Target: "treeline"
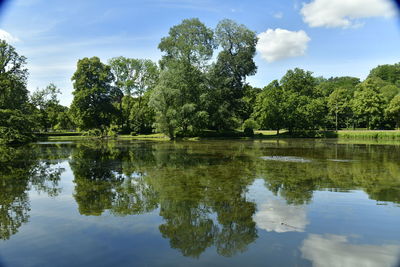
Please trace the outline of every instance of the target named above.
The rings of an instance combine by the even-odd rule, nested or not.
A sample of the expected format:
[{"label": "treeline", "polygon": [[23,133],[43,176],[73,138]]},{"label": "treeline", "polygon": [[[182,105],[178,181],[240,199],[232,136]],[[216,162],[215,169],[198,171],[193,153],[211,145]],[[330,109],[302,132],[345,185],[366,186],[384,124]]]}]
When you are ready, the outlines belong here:
[{"label": "treeline", "polygon": [[62,130],[84,131],[88,135],[110,136],[118,133],[131,134],[147,134],[155,131],[164,133],[172,139],[176,137],[201,135],[207,130],[224,133],[242,128],[247,135],[251,135],[254,129],[286,129],[291,133],[311,130],[348,128],[393,129],[400,126],[400,64],[378,66],[372,70],[365,82],[353,77],[337,77],[328,79],[313,76],[311,72],[300,69],[289,70],[279,81],[275,80],[262,89],[252,87],[246,82],[246,78],[256,73],[257,68],[254,62],[257,40],[256,33],[230,20],[222,20],[213,31],[197,19],[187,19],[170,29],[168,36],[162,38],[158,47],[164,55],[158,64],[150,60],[119,57],[110,59],[106,65],[96,57],[80,59],[73,77],[74,98],[70,107],[60,106],[58,97],[60,90],[53,84],[29,94],[26,86],[28,74],[25,57],[18,55],[14,48],[4,41],[0,41],[0,140],[4,143],[24,142],[30,140],[34,132]]}]

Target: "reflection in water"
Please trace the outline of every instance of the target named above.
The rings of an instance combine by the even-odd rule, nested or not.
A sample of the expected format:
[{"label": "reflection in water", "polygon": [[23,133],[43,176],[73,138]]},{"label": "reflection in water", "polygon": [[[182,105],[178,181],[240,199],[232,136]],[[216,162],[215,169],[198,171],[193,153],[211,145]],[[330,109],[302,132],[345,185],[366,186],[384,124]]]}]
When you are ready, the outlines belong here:
[{"label": "reflection in water", "polygon": [[[73,198],[81,215],[100,216],[106,213],[112,216],[144,215],[153,211],[158,213],[162,219],[158,228],[160,235],[168,241],[170,246],[185,256],[197,259],[209,248],[223,256],[230,257],[244,252],[262,234],[257,232],[257,228],[282,236],[295,233],[299,235],[308,230],[310,224],[306,207],[313,199],[315,191],[326,190],[346,192],[355,189],[363,189],[371,199],[400,203],[400,148],[396,146],[329,145],[316,142],[176,142],[92,142],[34,145],[17,149],[3,148],[0,152],[0,233],[2,239],[8,239],[29,219],[30,203],[28,192],[33,189],[55,198],[62,189],[57,186],[63,170],[57,167],[59,162],[68,160],[73,176],[74,189]],[[301,250],[304,258],[311,260],[318,266],[323,251],[315,252],[317,247],[327,247],[338,254],[353,251],[340,257],[344,263],[353,263],[353,256],[364,251],[374,251],[380,255],[372,258],[386,263],[394,257],[382,256],[381,250],[393,251],[399,247],[387,245],[381,247],[369,245],[352,245],[344,237],[311,235],[304,242]],[[263,188],[255,200],[249,198],[253,187]],[[333,252],[331,262],[336,263]],[[371,262],[366,255],[365,263]]]},{"label": "reflection in water", "polygon": [[274,231],[279,233],[296,231],[294,232],[304,232],[306,225],[309,223],[306,217],[306,211],[304,206],[299,206],[289,205],[285,203],[281,200],[274,199],[263,204],[259,207],[259,211],[255,214],[254,219],[258,227],[265,230],[270,231]]},{"label": "reflection in water", "polygon": [[395,266],[398,262],[398,257],[400,253],[400,246],[387,244],[381,245],[351,244],[346,236],[336,235],[322,235],[310,234],[308,237],[303,243],[300,249],[303,257],[311,261],[315,267],[325,266],[326,267],[350,267],[357,266],[376,267]]},{"label": "reflection in water", "polygon": [[57,196],[61,189],[57,187],[63,169],[56,167],[47,160],[41,160],[39,156],[41,154],[36,147],[32,147],[25,149],[0,146],[0,225],[0,239],[7,240],[13,235],[17,233],[22,224],[27,223],[29,218],[30,204],[28,195],[28,191],[34,188],[36,191],[46,193],[50,196]]},{"label": "reflection in water", "polygon": [[309,223],[307,217],[306,206],[302,205],[293,205],[287,204],[285,200],[279,198],[271,195],[271,192],[266,189],[264,185],[264,180],[260,179],[256,179],[253,184],[249,188],[249,196],[257,203],[257,212],[254,214],[253,219],[257,225],[258,228],[271,232],[283,233],[286,232],[304,232],[306,227]]}]

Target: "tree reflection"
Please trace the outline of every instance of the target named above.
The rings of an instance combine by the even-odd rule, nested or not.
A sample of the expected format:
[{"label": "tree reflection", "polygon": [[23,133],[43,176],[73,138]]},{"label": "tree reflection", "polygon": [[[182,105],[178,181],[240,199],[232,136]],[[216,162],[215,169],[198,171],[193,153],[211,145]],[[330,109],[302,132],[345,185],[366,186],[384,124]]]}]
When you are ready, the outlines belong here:
[{"label": "tree reflection", "polygon": [[141,177],[130,168],[126,171],[124,162],[126,155],[132,155],[125,149],[120,149],[111,143],[98,142],[98,143],[79,144],[73,151],[70,163],[71,168],[74,174],[75,190],[74,196],[79,208],[79,212],[84,215],[100,215],[106,210],[111,210],[114,214],[119,215],[139,214],[153,210],[157,207],[157,204],[155,192],[148,186]]},{"label": "tree reflection", "polygon": [[159,213],[165,222],[158,227],[162,236],[170,240],[171,247],[180,250],[183,255],[198,258],[209,246],[215,246],[221,255],[230,256],[246,250],[247,246],[258,237],[252,217],[255,212],[255,204],[246,200],[244,191],[252,182],[254,173],[251,169],[251,161],[244,161],[240,164],[232,160],[242,154],[233,149],[230,154],[222,154],[212,148],[194,143],[159,143],[135,144],[131,146],[120,146],[115,143],[100,143],[95,145],[85,144],[78,145],[72,154],[70,165],[74,173],[75,191],[74,195],[79,207],[80,213],[86,215],[101,215],[106,209],[116,215],[131,215],[149,212],[159,207]]},{"label": "tree reflection", "polygon": [[0,146],[0,229],[0,239],[7,240],[13,235],[17,233],[20,227],[29,220],[30,202],[28,192],[32,188],[39,192],[47,193],[51,196],[56,196],[60,191],[58,184],[63,169],[57,167],[53,167],[50,163],[40,159],[40,154],[35,147],[22,147],[16,148]]},{"label": "tree reflection", "polygon": [[[266,187],[274,193],[286,199],[288,204],[292,204],[299,205],[308,203],[312,200],[314,191],[321,190],[344,191],[358,189],[362,188],[369,196],[372,199],[379,201],[387,201],[400,203],[400,166],[397,158],[400,153],[400,147],[394,146],[344,145],[338,149],[338,145],[334,146],[319,145],[315,143],[311,150],[302,148],[294,149],[290,147],[290,143],[286,144],[292,156],[297,156],[304,157],[312,161],[308,163],[267,161],[269,160],[257,159],[256,168],[259,175],[264,178]],[[280,142],[279,149],[272,150],[272,153],[281,154],[286,151],[284,142]]]},{"label": "tree reflection", "polygon": [[[229,257],[245,251],[249,245],[257,239],[257,229],[253,217],[256,211],[255,203],[247,199],[246,191],[256,178],[263,178],[268,189],[292,205],[302,205],[311,201],[316,190],[338,190],[342,191],[363,188],[373,199],[398,202],[400,170],[393,159],[370,147],[344,147],[340,148],[317,144],[297,148],[288,143],[269,144],[253,142],[234,142],[227,144],[208,142],[201,143],[193,142],[134,142],[129,144],[122,142],[90,142],[78,144],[73,150],[70,165],[74,173],[75,191],[74,196],[78,204],[80,213],[84,215],[100,215],[107,211],[118,216],[123,216],[147,213],[159,208],[159,215],[165,220],[158,228],[163,237],[169,239],[171,247],[178,250],[185,256],[197,258],[209,247],[215,247],[218,254]],[[309,163],[268,161],[261,158],[267,154],[272,155],[286,155],[312,159]],[[353,161],[340,161],[340,158],[357,158]],[[354,150],[360,150],[358,156],[353,155]],[[365,154],[365,149],[372,150]]]}]

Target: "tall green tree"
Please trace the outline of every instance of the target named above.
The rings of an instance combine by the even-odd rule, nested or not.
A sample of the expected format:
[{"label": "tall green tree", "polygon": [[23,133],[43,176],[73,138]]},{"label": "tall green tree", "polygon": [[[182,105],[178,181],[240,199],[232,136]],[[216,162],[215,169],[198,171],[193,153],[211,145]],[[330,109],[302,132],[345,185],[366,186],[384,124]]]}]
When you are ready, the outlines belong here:
[{"label": "tall green tree", "polygon": [[231,20],[225,19],[218,23],[215,32],[215,39],[221,50],[218,55],[217,60],[212,66],[209,74],[210,88],[207,99],[207,105],[210,116],[211,128],[219,130],[224,130],[236,127],[235,123],[240,119],[241,112],[244,108],[246,103],[242,100],[245,94],[246,77],[256,73],[257,68],[253,59],[256,51],[257,37],[255,33],[243,25],[240,25]]},{"label": "tall green tree", "polygon": [[[111,58],[109,62],[112,71],[115,77],[115,84],[125,94],[120,107],[122,110],[122,118],[128,131],[135,130],[133,131],[142,132],[145,122],[142,121],[143,115],[150,115],[148,114],[144,114],[145,109],[147,109],[147,103],[143,103],[143,96],[146,92],[155,87],[159,74],[158,66],[153,61],[145,59],[137,59],[121,57]],[[136,114],[132,117],[132,113]]]},{"label": "tall green tree", "polygon": [[400,128],[400,95],[398,95],[394,97],[389,104],[385,112],[387,117],[394,120],[396,123],[396,127],[399,128]]},{"label": "tall green tree", "polygon": [[352,109],[354,114],[358,120],[359,126],[364,126],[370,129],[374,129],[378,128],[382,125],[384,112],[385,108],[385,102],[383,96],[379,91],[378,86],[379,80],[373,78],[369,78],[357,86],[357,90],[355,91],[353,100],[352,101]]},{"label": "tall green tree", "polygon": [[28,91],[26,87],[27,83],[28,73],[26,66],[26,57],[19,55],[16,51],[14,47],[10,45],[5,41],[0,39],[0,109],[16,109],[20,110],[26,108],[26,104],[28,103]]},{"label": "tall green tree", "polygon": [[317,81],[312,75],[312,72],[303,70],[304,69],[295,68],[295,69],[287,71],[285,75],[281,78],[280,83],[284,91],[291,91],[296,93],[300,95],[312,97],[317,97],[319,93],[316,89]]},{"label": "tall green tree", "polygon": [[73,93],[74,97],[71,107],[71,113],[76,124],[81,129],[103,128],[109,126],[113,118],[118,113],[113,103],[119,100],[122,96],[121,92],[119,89],[112,86],[114,79],[110,66],[102,63],[98,57],[93,57],[91,58],[84,58],[78,61],[77,69],[72,78],[74,89]]},{"label": "tall green tree", "polygon": [[30,98],[31,102],[37,109],[36,116],[35,116],[39,123],[42,130],[46,131],[49,129],[53,129],[58,122],[58,116],[60,112],[65,112],[65,107],[61,106],[59,103],[58,95],[62,93],[60,90],[55,84],[50,83],[48,86],[43,89],[38,89],[32,93]]},{"label": "tall green tree", "polygon": [[206,119],[207,115],[203,108],[200,104],[200,100],[206,89],[205,78],[205,70],[206,64],[213,54],[214,42],[212,31],[196,18],[194,19],[184,19],[182,23],[171,28],[167,37],[163,37],[158,47],[164,54],[160,62],[161,68],[161,73],[159,83],[155,88],[150,103],[152,107],[156,110],[156,122],[158,129],[169,135],[170,138],[174,138],[177,132],[184,134],[196,131],[204,127],[202,122]]},{"label": "tall green tree", "polygon": [[283,102],[284,100],[283,91],[276,79],[266,87],[263,90],[257,97],[256,104],[255,104],[253,116],[261,127],[261,128],[266,129],[273,129],[277,131],[278,135],[280,130],[285,126],[284,121],[285,114]]},{"label": "tall green tree", "polygon": [[293,70],[289,70],[282,78],[280,82],[283,92],[283,105],[284,115],[283,122],[290,133],[299,130],[313,130],[321,128],[325,125],[327,111],[326,108],[326,104],[322,94],[316,88],[317,84],[317,80],[312,76],[312,72],[297,68]]},{"label": "tall green tree", "polygon": [[33,139],[32,133],[36,127],[31,115],[32,111],[28,102],[28,91],[26,87],[28,74],[28,71],[26,67],[26,58],[20,55],[16,52],[15,48],[3,40],[0,40],[0,144],[5,144],[27,142]]},{"label": "tall green tree", "polygon": [[351,99],[352,95],[350,94],[348,90],[339,87],[339,88],[334,89],[334,90],[329,96],[327,100],[327,101],[329,112],[333,117],[334,118],[335,128],[337,130],[347,121],[351,118]]}]

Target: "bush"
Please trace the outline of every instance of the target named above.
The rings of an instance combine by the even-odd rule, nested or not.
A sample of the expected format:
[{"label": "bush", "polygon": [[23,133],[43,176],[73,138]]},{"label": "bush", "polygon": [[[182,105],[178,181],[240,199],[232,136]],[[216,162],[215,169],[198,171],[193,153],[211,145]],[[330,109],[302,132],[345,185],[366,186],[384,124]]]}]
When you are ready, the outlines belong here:
[{"label": "bush", "polygon": [[96,137],[102,137],[103,135],[101,130],[96,128],[97,129],[93,129],[83,132],[83,136]]},{"label": "bush", "polygon": [[258,123],[254,120],[250,118],[250,119],[245,120],[242,126],[243,129],[249,128],[250,129],[255,130],[259,129],[259,127]]},{"label": "bush", "polygon": [[119,130],[118,126],[114,125],[111,125],[111,126],[107,128],[107,137],[117,137],[118,135]]},{"label": "bush", "polygon": [[34,140],[35,135],[31,132],[35,127],[30,117],[26,115],[23,115],[20,111],[16,110],[0,110],[0,144],[10,144],[25,143]]}]

